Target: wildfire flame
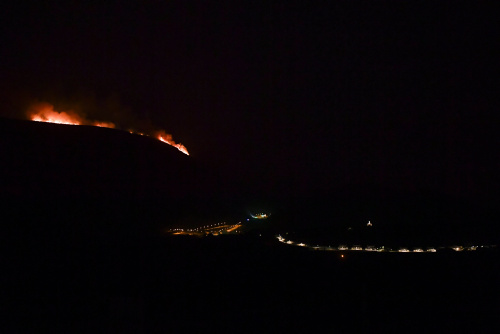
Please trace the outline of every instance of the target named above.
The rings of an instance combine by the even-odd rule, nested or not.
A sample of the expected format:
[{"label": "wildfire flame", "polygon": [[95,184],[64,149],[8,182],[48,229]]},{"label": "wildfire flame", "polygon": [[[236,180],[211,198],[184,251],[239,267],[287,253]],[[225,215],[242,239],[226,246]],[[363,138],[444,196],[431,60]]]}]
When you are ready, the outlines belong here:
[{"label": "wildfire flame", "polygon": [[92,124],[93,125],[98,127],[115,128],[115,124],[110,122],[103,122],[97,121]]},{"label": "wildfire flame", "polygon": [[172,135],[168,134],[163,131],[160,131],[157,135],[158,140],[159,140],[172,146],[177,148],[178,150],[187,155],[189,155],[189,154],[185,146],[179,143],[180,144],[174,143],[176,142],[172,139]]},{"label": "wildfire flame", "polygon": [[59,124],[74,125],[82,125],[82,119],[76,114],[72,112],[58,112],[53,110],[53,106],[49,104],[44,103],[40,103],[32,107],[32,111],[30,116],[31,120],[41,122],[47,122]]},{"label": "wildfire flame", "polygon": [[[87,125],[110,128],[116,128],[115,124],[111,122],[97,121],[90,121],[72,111],[60,111],[62,112],[55,111],[53,105],[46,103],[37,103],[31,107],[28,113],[29,117],[32,121],[71,125]],[[156,133],[155,138],[176,148],[184,154],[189,155],[188,151],[184,145],[175,143],[171,134],[168,134],[162,130]],[[141,132],[136,132],[132,130],[127,130],[131,133],[139,134],[144,136],[145,134]]]},{"label": "wildfire flame", "polygon": [[46,122],[59,124],[74,125],[91,125],[100,127],[115,128],[115,124],[110,122],[96,121],[90,121],[72,111],[60,111],[62,112],[55,111],[53,105],[46,103],[39,103],[32,106],[29,112],[31,120],[41,122]]}]

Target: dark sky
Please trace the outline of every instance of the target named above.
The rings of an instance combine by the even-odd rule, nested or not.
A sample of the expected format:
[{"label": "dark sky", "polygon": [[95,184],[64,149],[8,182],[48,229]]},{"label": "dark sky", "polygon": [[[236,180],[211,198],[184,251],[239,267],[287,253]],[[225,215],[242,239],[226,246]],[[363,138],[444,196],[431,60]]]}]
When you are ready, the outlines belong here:
[{"label": "dark sky", "polygon": [[411,191],[422,189],[464,196],[491,194],[498,184],[498,137],[493,117],[498,112],[498,20],[493,9],[482,5],[459,6],[455,2],[415,1],[307,1],[219,2],[149,1],[134,5],[123,1],[68,2],[56,5],[47,3],[2,5],[0,64],[0,95],[7,106],[1,110],[9,116],[21,115],[26,103],[36,99],[56,104],[79,105],[81,109],[114,118],[150,120],[155,126],[165,129],[188,148],[193,158],[230,174],[244,177],[254,192],[304,194],[367,184]]}]

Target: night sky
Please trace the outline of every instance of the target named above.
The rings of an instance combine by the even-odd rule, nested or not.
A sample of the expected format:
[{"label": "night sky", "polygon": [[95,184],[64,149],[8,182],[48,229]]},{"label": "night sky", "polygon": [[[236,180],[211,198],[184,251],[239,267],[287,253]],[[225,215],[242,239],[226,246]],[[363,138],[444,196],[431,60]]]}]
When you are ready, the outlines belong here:
[{"label": "night sky", "polygon": [[210,3],[155,1],[132,5],[127,2],[101,1],[67,2],[55,5],[44,3],[2,5],[2,20],[0,24],[0,85],[3,117],[23,118],[27,105],[34,101],[46,101],[60,108],[68,106],[119,124],[150,123],[171,133],[176,141],[186,145],[193,160],[246,180],[251,191],[272,194],[309,194],[370,186],[408,191],[424,190],[465,197],[490,196],[497,189],[499,164],[497,124],[492,120],[498,111],[498,20],[493,9],[483,5],[459,6],[455,2],[415,1],[295,1],[247,3],[236,1]]}]

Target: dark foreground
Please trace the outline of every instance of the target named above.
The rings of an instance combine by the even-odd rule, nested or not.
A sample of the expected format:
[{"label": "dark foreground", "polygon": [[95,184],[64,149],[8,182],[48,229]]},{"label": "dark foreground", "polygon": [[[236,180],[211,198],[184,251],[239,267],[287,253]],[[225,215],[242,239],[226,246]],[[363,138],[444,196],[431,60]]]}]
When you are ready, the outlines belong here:
[{"label": "dark foreground", "polygon": [[4,244],[3,255],[2,312],[5,316],[0,329],[1,333],[133,333],[226,332],[236,333],[332,332],[459,332],[492,333],[499,331],[499,257],[496,251],[459,253],[413,254],[345,253],[343,260],[338,253],[309,251],[296,247],[287,247],[270,238],[260,237],[189,238],[121,236],[82,241],[75,238],[62,241],[35,239],[16,243],[12,240]]}]

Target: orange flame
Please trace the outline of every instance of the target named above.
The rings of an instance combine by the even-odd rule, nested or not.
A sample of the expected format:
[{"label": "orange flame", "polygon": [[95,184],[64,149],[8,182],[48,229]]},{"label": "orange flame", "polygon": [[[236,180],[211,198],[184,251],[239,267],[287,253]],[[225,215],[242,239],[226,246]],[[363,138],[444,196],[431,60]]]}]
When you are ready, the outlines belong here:
[{"label": "orange flame", "polygon": [[115,128],[115,124],[111,122],[105,122],[97,121],[92,124],[93,125],[98,127]]},{"label": "orange flame", "polygon": [[54,111],[53,106],[47,103],[40,103],[35,105],[31,109],[31,114],[30,116],[31,120],[41,122],[47,122],[59,124],[76,125],[82,125],[82,119],[76,114],[70,111],[66,112],[60,112]]},{"label": "orange flame", "polygon": [[[90,125],[100,127],[113,128],[117,127],[114,123],[101,121],[90,121],[72,111],[66,111],[58,112],[54,110],[54,106],[48,103],[38,103],[33,105],[32,105],[28,112],[29,118],[33,121],[72,125]],[[189,155],[188,151],[184,145],[175,143],[171,135],[162,130],[156,133],[156,138],[161,141],[170,145],[176,148],[184,154]],[[132,130],[128,130],[129,132],[145,136],[146,134]]]},{"label": "orange flame", "polygon": [[115,124],[110,122],[95,121],[93,122],[85,119],[76,113],[72,111],[66,111],[58,112],[54,110],[54,106],[50,104],[46,103],[38,103],[33,105],[30,109],[29,114],[31,120],[41,122],[46,122],[59,124],[74,125],[91,125],[100,127],[115,128]]},{"label": "orange flame", "polygon": [[177,148],[178,150],[187,155],[189,155],[189,154],[185,146],[179,143],[180,144],[175,143],[175,142],[172,138],[172,136],[173,135],[165,133],[162,129],[162,131],[158,132],[157,136],[158,140],[159,140],[172,146]]}]

